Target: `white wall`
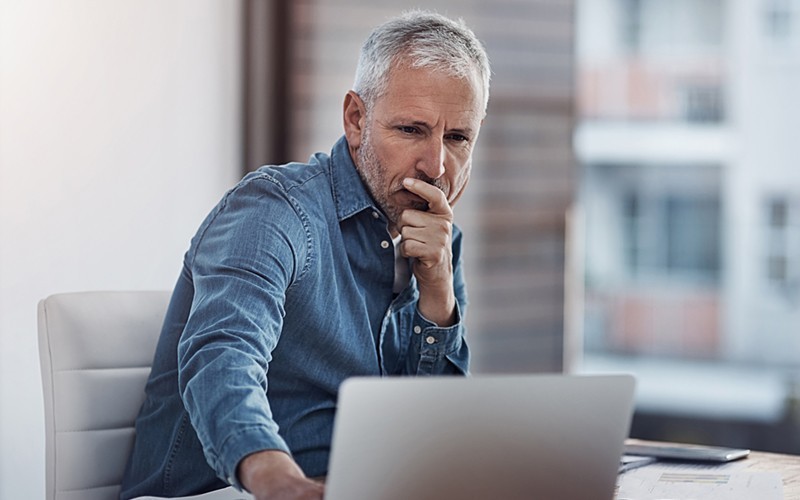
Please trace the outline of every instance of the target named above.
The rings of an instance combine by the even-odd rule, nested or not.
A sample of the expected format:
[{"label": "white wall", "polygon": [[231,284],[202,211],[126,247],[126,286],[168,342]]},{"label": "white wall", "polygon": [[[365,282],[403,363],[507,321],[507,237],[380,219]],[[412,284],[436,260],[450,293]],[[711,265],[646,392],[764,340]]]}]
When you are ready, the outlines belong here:
[{"label": "white wall", "polygon": [[180,267],[181,258],[197,225],[225,190],[240,176],[239,3],[219,0],[118,0],[111,2],[84,0],[0,0],[0,499],[35,499],[44,497],[44,422],[36,338],[36,301],[52,293],[93,289],[171,289]]}]

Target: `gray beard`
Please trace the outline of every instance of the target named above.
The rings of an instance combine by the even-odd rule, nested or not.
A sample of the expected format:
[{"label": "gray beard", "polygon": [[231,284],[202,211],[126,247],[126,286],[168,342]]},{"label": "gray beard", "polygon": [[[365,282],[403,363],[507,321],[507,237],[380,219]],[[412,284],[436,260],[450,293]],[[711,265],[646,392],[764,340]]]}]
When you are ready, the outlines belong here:
[{"label": "gray beard", "polygon": [[[357,152],[357,170],[368,191],[378,206],[387,217],[391,225],[396,225],[404,209],[391,204],[388,198],[389,188],[386,173],[386,169],[377,156],[372,145],[370,128],[367,127]],[[414,177],[435,186],[446,194],[443,183],[440,179],[433,179],[418,171]],[[418,203],[408,208],[425,211],[429,208],[427,203]],[[403,186],[393,186],[390,192],[395,192]]]}]

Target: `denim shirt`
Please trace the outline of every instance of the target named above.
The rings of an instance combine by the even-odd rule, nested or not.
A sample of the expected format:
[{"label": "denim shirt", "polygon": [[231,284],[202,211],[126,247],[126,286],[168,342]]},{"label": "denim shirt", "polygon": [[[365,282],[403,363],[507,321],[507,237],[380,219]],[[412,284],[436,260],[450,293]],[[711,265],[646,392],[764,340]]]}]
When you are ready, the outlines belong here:
[{"label": "denim shirt", "polygon": [[309,477],[326,475],[338,389],[343,380],[352,376],[467,374],[469,358],[462,321],[467,301],[461,263],[461,232],[454,227],[452,244],[457,324],[443,329],[417,312],[418,291],[414,276],[401,294],[393,295],[395,254],[386,219],[365,188],[350,157],[347,142],[342,137],[329,155],[318,153],[306,163],[264,167],[246,177],[226,195],[204,221],[192,241],[168,309],[146,389],[146,399],[136,423],[136,441],[122,484],[122,499],[141,495],[184,496],[238,483],[235,468],[246,455],[266,448],[288,451]]}]

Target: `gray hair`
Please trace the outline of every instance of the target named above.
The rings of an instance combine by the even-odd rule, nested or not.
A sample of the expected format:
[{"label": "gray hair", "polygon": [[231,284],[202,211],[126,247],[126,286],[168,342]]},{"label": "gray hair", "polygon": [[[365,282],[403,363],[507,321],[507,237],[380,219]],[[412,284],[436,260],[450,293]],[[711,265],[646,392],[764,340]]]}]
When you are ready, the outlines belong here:
[{"label": "gray hair", "polygon": [[362,46],[355,77],[354,90],[361,98],[369,111],[376,99],[385,93],[390,69],[401,60],[414,68],[437,68],[454,77],[468,79],[476,75],[482,85],[484,113],[488,104],[490,75],[489,60],[482,44],[461,19],[456,21],[432,12],[413,10],[388,21],[374,29]]}]

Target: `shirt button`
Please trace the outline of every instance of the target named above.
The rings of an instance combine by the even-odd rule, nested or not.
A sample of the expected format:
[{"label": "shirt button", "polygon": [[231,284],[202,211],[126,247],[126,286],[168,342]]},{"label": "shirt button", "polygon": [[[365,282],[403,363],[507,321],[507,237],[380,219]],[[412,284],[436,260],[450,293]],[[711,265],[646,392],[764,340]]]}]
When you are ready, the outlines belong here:
[{"label": "shirt button", "polygon": [[385,249],[389,248],[390,244],[387,240],[382,240],[380,244],[383,249]]},{"label": "shirt button", "polygon": [[378,212],[377,211],[373,211],[372,214],[373,218],[378,219],[380,216]]},{"label": "shirt button", "polygon": [[413,331],[416,334],[420,334],[422,330],[420,326],[416,325],[418,326],[414,326]]},{"label": "shirt button", "polygon": [[428,336],[425,340],[427,344],[431,345],[435,343],[436,341],[436,339],[432,336]]}]

